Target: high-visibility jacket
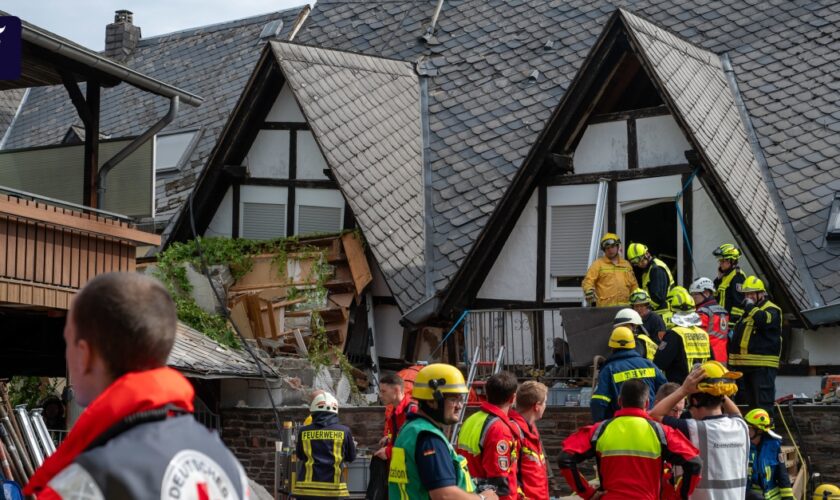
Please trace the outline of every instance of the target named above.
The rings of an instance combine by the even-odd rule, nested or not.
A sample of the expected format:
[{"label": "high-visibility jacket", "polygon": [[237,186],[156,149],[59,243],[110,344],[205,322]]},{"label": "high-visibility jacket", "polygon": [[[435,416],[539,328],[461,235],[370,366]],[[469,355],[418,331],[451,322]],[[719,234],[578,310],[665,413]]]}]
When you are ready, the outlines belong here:
[{"label": "high-visibility jacket", "polygon": [[549,490],[547,462],[539,433],[535,425],[531,426],[519,413],[512,409],[509,413],[509,417],[520,430],[521,442],[521,450],[518,463],[518,476],[521,480],[519,486],[524,500],[546,500],[550,499]]},{"label": "high-visibility jacket", "polygon": [[423,416],[415,416],[409,419],[399,433],[393,449],[389,472],[389,500],[426,500],[430,498],[429,492],[424,489],[419,473],[416,461],[416,445],[419,435],[424,432],[433,434],[444,442],[449,452],[458,487],[467,492],[473,492],[475,487],[469,473],[466,459],[458,454],[450,444],[448,439],[439,428]]},{"label": "high-visibility jacket", "polygon": [[355,460],[356,448],[349,428],[338,422],[338,415],[330,412],[314,412],[312,424],[302,427],[299,432],[296,447],[296,455],[298,460],[296,474],[292,482],[292,495],[307,497],[342,498],[349,496],[347,485],[342,479],[343,463]]},{"label": "high-visibility jacket", "polygon": [[609,258],[603,256],[592,263],[582,282],[582,286],[584,293],[594,289],[598,306],[608,306],[629,305],[629,294],[638,287],[632,266],[629,262],[619,256],[616,265]]},{"label": "high-visibility jacket", "polygon": [[782,344],[781,334],[782,324],[782,312],[780,308],[769,300],[765,299],[755,306],[748,306],[746,313],[736,325],[734,333],[728,347],[729,355],[729,365],[734,366],[778,368]]},{"label": "high-visibility jacket", "polygon": [[518,492],[517,466],[520,450],[519,429],[501,409],[485,401],[480,405],[480,410],[466,419],[458,435],[457,452],[467,459],[471,477],[475,480],[477,485],[487,484],[495,486],[497,495],[502,499],[516,500]]},{"label": "high-visibility jacket", "polygon": [[726,309],[730,316],[730,321],[733,325],[739,320],[744,313],[743,306],[744,295],[739,290],[741,284],[745,281],[746,277],[745,273],[738,267],[733,267],[727,274],[714,280],[714,284],[716,288],[715,297],[719,305]]},{"label": "high-visibility jacket", "polygon": [[667,331],[661,342],[653,361],[660,369],[664,371],[668,381],[681,384],[696,363],[703,363],[711,358],[710,344],[708,334],[697,326],[686,327],[674,326]]},{"label": "high-visibility jacket", "polygon": [[714,299],[711,298],[696,307],[696,311],[700,317],[702,329],[708,333],[710,342],[711,349],[714,354],[714,359],[723,363],[727,362],[728,335],[730,326],[729,321],[729,315],[727,311],[717,303]]},{"label": "high-visibility jacket", "polygon": [[692,500],[743,500],[746,494],[748,453],[750,441],[746,422],[740,416],[732,417],[722,415],[699,420],[690,419],[686,421],[689,429],[689,439],[700,450],[703,467],[702,477],[692,496]]},{"label": "high-visibility jacket", "polygon": [[658,344],[651,339],[647,334],[638,334],[635,336],[636,342],[636,351],[642,356],[652,361],[658,348]]},{"label": "high-visibility jacket", "polygon": [[701,465],[698,450],[679,432],[650,419],[645,410],[636,408],[625,408],[616,413],[615,418],[581,428],[564,440],[560,460],[560,467],[570,487],[585,500],[591,498],[596,492],[577,470],[576,464],[586,459],[595,457],[604,500],[627,499],[658,500],[660,496],[664,460],[683,467],[684,475],[681,492],[683,498],[687,498],[696,484]]},{"label": "high-visibility jacket", "polygon": [[663,373],[649,360],[640,356],[638,352],[633,349],[626,349],[614,352],[600,369],[597,384],[590,402],[590,408],[593,420],[597,422],[611,417],[619,409],[618,400],[621,386],[627,379],[640,379],[648,385],[650,391],[648,400],[653,403],[657,389],[667,381]]},{"label": "high-visibility jacket", "polygon": [[750,451],[749,489],[759,492],[764,496],[765,500],[776,500],[794,498],[789,475],[784,462],[780,457],[781,453],[781,441],[763,432],[758,446],[751,444]]},{"label": "high-visibility jacket", "polygon": [[390,459],[393,446],[399,431],[405,423],[408,414],[416,412],[417,404],[412,400],[410,396],[404,396],[401,402],[395,406],[393,405],[387,405],[385,412],[385,417],[384,436],[386,439],[386,456]]},{"label": "high-visibility jacket", "polygon": [[642,288],[647,291],[650,298],[650,307],[659,313],[663,312],[668,309],[667,300],[667,294],[674,285],[674,280],[671,272],[668,266],[664,262],[657,258],[653,258],[650,262],[642,277]]}]

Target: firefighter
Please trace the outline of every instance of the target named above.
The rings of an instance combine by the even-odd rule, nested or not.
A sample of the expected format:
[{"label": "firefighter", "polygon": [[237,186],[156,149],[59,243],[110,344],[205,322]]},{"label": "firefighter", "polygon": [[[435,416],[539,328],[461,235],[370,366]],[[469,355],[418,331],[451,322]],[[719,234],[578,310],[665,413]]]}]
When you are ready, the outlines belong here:
[{"label": "firefighter", "polygon": [[586,300],[589,304],[604,307],[622,305],[627,305],[630,293],[638,286],[632,267],[621,255],[620,238],[615,233],[605,233],[600,242],[601,249],[604,253],[603,257],[594,261],[588,270],[582,282],[582,286]]},{"label": "firefighter", "polygon": [[350,495],[347,486],[342,477],[342,466],[355,460],[356,448],[350,429],[338,422],[338,402],[332,394],[323,392],[315,396],[310,406],[310,412],[312,416],[312,423],[301,427],[298,434],[296,448],[296,456],[298,460],[296,473],[292,486],[292,495],[296,498],[346,498]]},{"label": "firefighter", "polygon": [[515,500],[518,494],[517,467],[520,444],[519,428],[509,419],[509,411],[513,406],[518,383],[516,376],[508,372],[500,372],[489,377],[484,384],[487,400],[480,405],[479,411],[467,418],[460,431],[457,444],[458,452],[467,459],[471,476],[475,479],[478,489],[493,488],[501,499]]},{"label": "firefighter", "polygon": [[[698,449],[678,432],[651,419],[645,409],[648,405],[649,387],[639,379],[632,379],[623,384],[620,395],[620,409],[613,418],[580,429],[564,440],[560,457],[560,468],[570,487],[580,496],[587,500],[599,493],[601,499],[660,499],[664,462],[682,466],[683,474],[680,489],[680,498],[687,499],[697,482],[701,467]],[[595,456],[600,485],[597,491],[587,483],[576,467],[579,462]]]},{"label": "firefighter", "polygon": [[406,423],[400,431],[393,447],[389,475],[389,496],[391,500],[437,499],[444,498],[458,500],[497,500],[496,494],[491,491],[476,493],[475,486],[469,473],[466,459],[455,452],[444,432],[447,427],[458,422],[468,391],[463,375],[457,368],[446,364],[430,364],[421,369],[417,374],[413,384],[412,397],[419,402],[416,413],[408,415]]},{"label": "firefighter", "polygon": [[[651,417],[670,427],[676,428],[700,450],[703,467],[702,477],[692,498],[703,499],[739,500],[744,499],[746,492],[749,437],[747,426],[734,402],[729,398],[738,391],[736,380],[741,377],[741,373],[729,371],[722,363],[712,360],[694,368],[677,390],[657,403],[651,411]],[[678,402],[687,398],[690,419],[676,418],[668,415]]]},{"label": "firefighter", "polygon": [[741,286],[744,297],[744,315],[735,326],[733,336],[729,343],[729,365],[737,368],[744,373],[743,379],[739,380],[739,403],[746,404],[752,408],[759,407],[771,412],[775,396],[775,380],[779,365],[782,343],[782,310],[768,299],[763,281],[754,276],[748,276]]},{"label": "firefighter", "polygon": [[647,292],[649,296],[651,306],[658,314],[667,311],[667,295],[669,291],[674,285],[674,279],[668,266],[661,260],[652,256],[647,246],[640,243],[631,243],[627,250],[627,258],[632,265],[644,271],[642,278],[641,288]]},{"label": "firefighter", "polygon": [[641,356],[635,349],[635,337],[629,328],[620,326],[613,329],[607,345],[612,349],[612,353],[600,369],[597,384],[590,403],[591,414],[594,422],[610,418],[619,409],[618,398],[622,384],[631,379],[640,379],[648,386],[649,394],[648,401],[652,401],[660,385],[666,382],[665,376],[651,361]]},{"label": "firefighter", "polygon": [[[661,315],[653,311],[650,305],[650,298],[645,290],[638,288],[631,293],[630,299],[631,307],[642,317],[643,326],[648,333],[649,337],[658,343],[664,335],[666,331],[666,323]],[[668,314],[669,319],[671,314]]]},{"label": "firefighter", "polygon": [[695,305],[693,299],[685,288],[678,286],[672,289],[668,296],[668,304],[673,312],[672,319],[674,326],[666,331],[654,358],[654,362],[665,374],[669,382],[681,383],[690,371],[695,363],[703,363],[711,358],[709,335],[699,327],[700,319],[694,309]]},{"label": "firefighter", "polygon": [[523,500],[549,500],[548,470],[542,443],[536,422],[541,419],[546,409],[548,389],[544,384],[534,381],[526,381],[519,386],[516,393],[515,409],[511,409],[509,414],[511,419],[519,428],[521,436],[521,451],[519,460],[518,477],[522,479],[520,485]]},{"label": "firefighter", "polygon": [[748,425],[751,442],[750,453],[750,472],[748,486],[748,499],[751,493],[753,498],[770,500],[781,499],[793,499],[793,494],[790,479],[784,460],[780,459],[782,453],[781,448],[782,437],[773,431],[770,416],[764,409],[756,408],[747,413],[744,418]]},{"label": "firefighter", "polygon": [[405,423],[407,415],[416,411],[417,406],[410,396],[406,395],[402,378],[395,374],[381,376],[379,383],[379,394],[381,402],[386,406],[385,413],[385,419],[384,434],[379,443],[380,448],[373,455],[383,460],[390,460],[393,444],[399,431]]},{"label": "firefighter", "polygon": [[645,329],[643,323],[641,316],[634,309],[626,308],[618,311],[614,319],[613,327],[622,326],[630,328],[634,335],[636,342],[636,349],[642,357],[652,360],[658,347],[658,342],[654,341]]},{"label": "firefighter", "polygon": [[715,297],[719,305],[728,311],[730,323],[734,325],[744,313],[743,306],[743,295],[739,289],[740,285],[745,281],[746,275],[740,268],[738,264],[741,254],[740,250],[731,244],[727,243],[719,246],[713,253],[718,259],[719,266],[717,276],[713,283],[716,289]]},{"label": "firefighter", "polygon": [[711,279],[704,277],[700,277],[689,286],[689,292],[696,303],[696,311],[701,319],[700,327],[708,333],[710,340],[710,346],[715,359],[725,364],[727,360],[727,351],[729,328],[729,316],[727,311],[719,305],[714,297],[715,289]]}]

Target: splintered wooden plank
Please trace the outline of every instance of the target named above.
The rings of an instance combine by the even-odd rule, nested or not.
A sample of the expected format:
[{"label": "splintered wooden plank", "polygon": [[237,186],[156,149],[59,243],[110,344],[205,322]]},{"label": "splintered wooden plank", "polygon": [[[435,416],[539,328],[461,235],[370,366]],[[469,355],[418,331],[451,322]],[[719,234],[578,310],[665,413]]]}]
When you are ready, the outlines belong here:
[{"label": "splintered wooden plank", "polygon": [[347,256],[353,279],[355,286],[356,293],[360,295],[363,291],[372,281],[372,275],[360,240],[357,238],[355,233],[349,232],[341,236],[344,251]]}]

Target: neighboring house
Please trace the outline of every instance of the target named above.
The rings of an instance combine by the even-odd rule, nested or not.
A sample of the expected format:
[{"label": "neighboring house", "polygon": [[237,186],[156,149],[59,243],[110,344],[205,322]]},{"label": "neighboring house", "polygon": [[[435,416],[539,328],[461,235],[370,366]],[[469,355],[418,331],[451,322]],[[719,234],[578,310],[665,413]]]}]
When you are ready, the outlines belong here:
[{"label": "neighboring house", "polygon": [[[155,201],[154,216],[141,222],[161,233],[174,213],[182,207],[214,147],[260,53],[261,46],[272,39],[289,39],[308,12],[308,6],[146,38],[141,37],[140,28],[134,25],[132,14],[127,11],[117,11],[114,22],[106,27],[106,55],[130,68],[202,96],[205,100],[199,108],[181,106],[174,120],[154,137]],[[77,113],[64,86],[32,88],[3,146],[5,150],[77,143],[84,140]],[[166,114],[169,103],[165,98],[151,101],[136,89],[121,86],[101,90],[100,133],[109,138],[130,138],[142,133]]]}]

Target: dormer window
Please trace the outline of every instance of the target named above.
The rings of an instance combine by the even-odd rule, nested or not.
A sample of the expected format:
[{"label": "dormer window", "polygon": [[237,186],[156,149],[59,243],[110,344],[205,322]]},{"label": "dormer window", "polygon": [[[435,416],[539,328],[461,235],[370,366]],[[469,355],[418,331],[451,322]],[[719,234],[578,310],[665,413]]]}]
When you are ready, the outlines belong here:
[{"label": "dormer window", "polygon": [[164,135],[157,135],[155,139],[155,170],[158,172],[164,172],[180,170],[183,165],[188,161],[198,141],[200,134],[200,130],[193,130],[189,131],[173,133]]},{"label": "dormer window", "polygon": [[835,196],[831,206],[826,235],[827,240],[832,241],[840,241],[840,193],[835,193]]}]

